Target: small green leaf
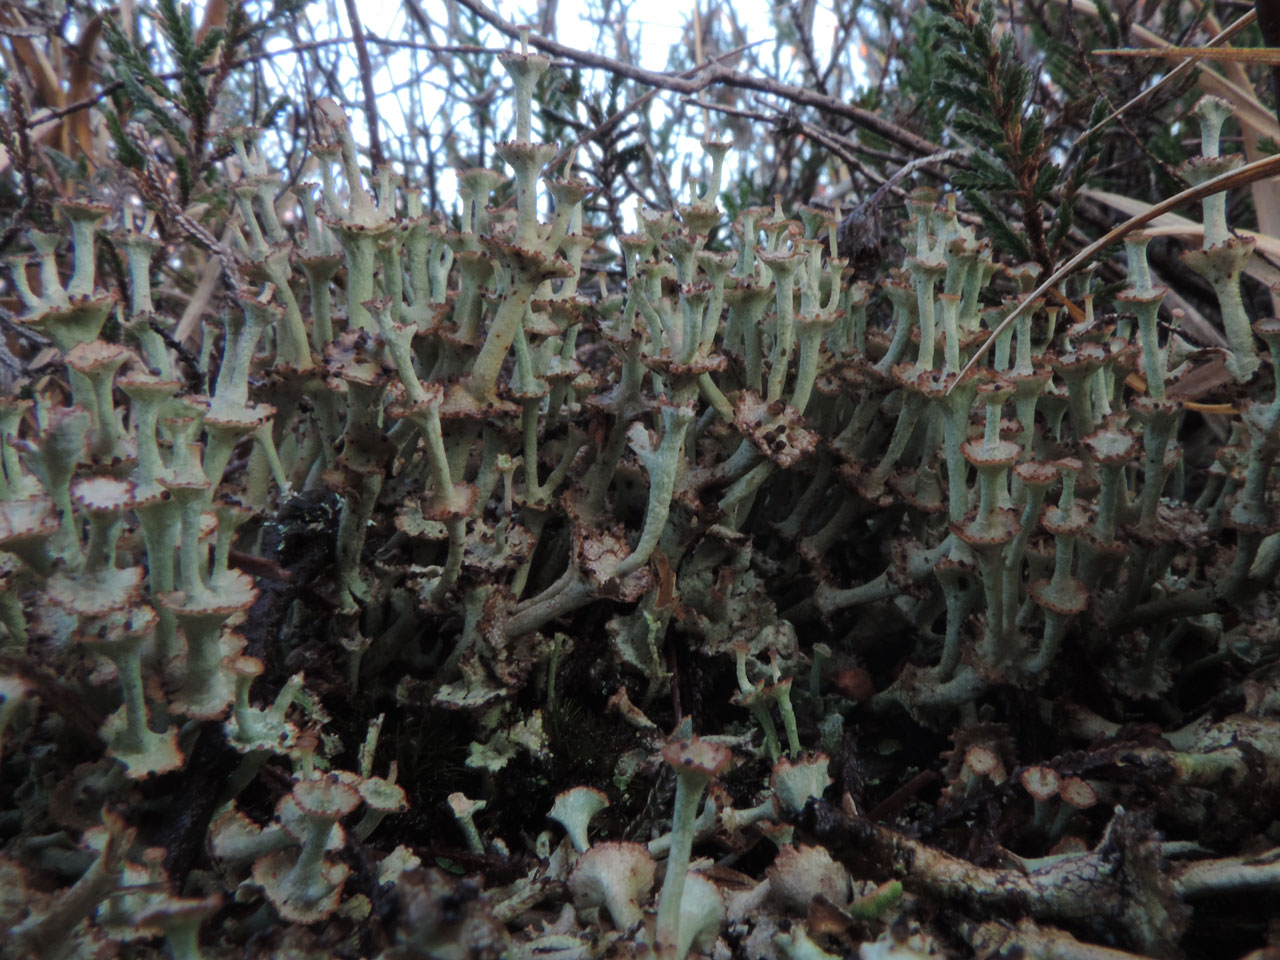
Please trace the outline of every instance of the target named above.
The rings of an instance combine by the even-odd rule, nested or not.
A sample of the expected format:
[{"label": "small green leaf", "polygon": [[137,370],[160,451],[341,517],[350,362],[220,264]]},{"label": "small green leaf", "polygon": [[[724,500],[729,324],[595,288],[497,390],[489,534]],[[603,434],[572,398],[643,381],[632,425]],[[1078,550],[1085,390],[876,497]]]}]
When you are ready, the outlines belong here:
[{"label": "small green leaf", "polygon": [[202,63],[211,57],[223,41],[227,32],[221,28],[215,28],[210,30],[204,41],[195,51],[195,57],[198,62]]},{"label": "small green leaf", "polygon": [[1009,32],[1005,32],[1001,36],[997,44],[997,51],[1000,58],[1003,63],[1018,63],[1017,59],[1013,34]]},{"label": "small green leaf", "polygon": [[957,113],[952,119],[952,125],[956,132],[962,136],[981,142],[990,142],[1002,140],[1004,135],[1002,130],[987,117],[965,111]]},{"label": "small green leaf", "polygon": [[1031,72],[1019,62],[1015,60],[1010,62],[1008,66],[1002,63],[998,78],[1000,87],[1000,94],[1004,103],[1019,109],[1026,100],[1032,79]]},{"label": "small green leaf", "polygon": [[1125,44],[1119,27],[1109,4],[1104,0],[1096,0],[1095,6],[1107,36],[1109,47],[1119,47]]},{"label": "small green leaf", "polygon": [[1017,180],[1007,166],[989,152],[981,150],[975,150],[970,156],[970,160],[975,170],[985,175],[995,183],[1000,184],[1003,189],[1016,190],[1019,186]]},{"label": "small green leaf", "polygon": [[1051,252],[1055,252],[1058,244],[1067,236],[1074,219],[1074,201],[1069,199],[1059,206],[1052,219],[1052,224],[1047,235],[1047,243]]},{"label": "small green leaf", "polygon": [[175,168],[178,175],[179,189],[179,196],[183,198],[184,203],[190,196],[192,187],[190,166],[186,155],[178,153],[174,158]]},{"label": "small green leaf", "polygon": [[289,106],[292,102],[291,98],[285,95],[282,95],[270,104],[264,113],[258,125],[264,129],[273,129],[278,119]]},{"label": "small green leaf", "polygon": [[1050,163],[1045,165],[1040,171],[1033,189],[1033,198],[1038,202],[1047,199],[1060,179],[1061,173],[1061,167],[1057,164]]},{"label": "small green leaf", "polygon": [[1030,249],[1025,239],[1008,222],[996,207],[990,204],[981,191],[965,192],[965,197],[981,216],[985,227],[997,248],[1025,260],[1032,259]]},{"label": "small green leaf", "polygon": [[995,20],[995,6],[993,0],[983,0],[979,10],[979,24],[989,34],[994,26]]},{"label": "small green leaf", "polygon": [[1044,112],[1038,108],[1034,108],[1024,120],[1020,148],[1022,158],[1032,158],[1037,154],[1043,141],[1045,118]]},{"label": "small green leaf", "polygon": [[981,66],[959,49],[950,48],[943,51],[941,55],[942,62],[947,74],[955,74],[968,79],[972,84],[985,84],[986,75]]},{"label": "small green leaf", "polygon": [[124,133],[123,126],[118,113],[109,107],[102,107],[102,112],[106,121],[109,132],[116,146],[117,158],[122,164],[133,169],[142,169],[145,164],[145,160],[141,153]]}]

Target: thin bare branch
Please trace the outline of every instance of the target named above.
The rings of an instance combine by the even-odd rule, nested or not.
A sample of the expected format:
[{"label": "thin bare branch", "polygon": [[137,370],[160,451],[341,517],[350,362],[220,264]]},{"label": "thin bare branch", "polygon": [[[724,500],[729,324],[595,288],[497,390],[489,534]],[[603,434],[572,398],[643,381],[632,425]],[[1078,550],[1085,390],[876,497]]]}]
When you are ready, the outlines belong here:
[{"label": "thin bare branch", "polygon": [[[687,79],[667,73],[652,71],[596,53],[578,50],[536,35],[530,35],[529,43],[545,52],[595,68],[605,70],[651,86],[691,95],[717,84],[765,93],[847,119],[856,125],[917,153],[931,154],[940,150],[937,145],[867,110],[828,96],[767,78],[750,76],[719,64],[710,65],[693,78]],[[470,10],[513,40],[519,37],[519,28],[494,14],[478,0],[459,0],[460,5]]]},{"label": "thin bare branch", "polygon": [[364,105],[369,133],[369,152],[372,165],[376,168],[382,166],[385,162],[379,131],[378,115],[373,87],[372,68],[355,0],[345,0],[345,6],[349,21],[364,95]]}]

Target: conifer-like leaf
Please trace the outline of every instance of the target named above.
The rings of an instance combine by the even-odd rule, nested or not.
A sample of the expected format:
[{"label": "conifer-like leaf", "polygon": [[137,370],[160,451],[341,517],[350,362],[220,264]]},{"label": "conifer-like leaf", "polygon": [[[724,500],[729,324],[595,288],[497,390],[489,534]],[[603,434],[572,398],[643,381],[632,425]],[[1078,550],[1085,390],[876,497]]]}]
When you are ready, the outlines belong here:
[{"label": "conifer-like leaf", "polygon": [[952,118],[952,126],[961,136],[981,142],[997,142],[1003,138],[1003,131],[992,121],[988,117],[967,111],[960,111]]},{"label": "conifer-like leaf", "polygon": [[1038,203],[1047,199],[1060,179],[1061,167],[1057,164],[1049,163],[1040,169],[1033,191],[1033,197]]},{"label": "conifer-like leaf", "polygon": [[1058,207],[1045,240],[1051,251],[1056,251],[1057,247],[1069,232],[1074,220],[1074,204],[1073,199],[1065,199]]},{"label": "conifer-like leaf", "polygon": [[1004,163],[987,151],[975,150],[969,158],[972,167],[971,171],[958,171],[953,178],[953,182],[962,189],[982,189],[1015,190],[1018,186],[1017,181]]},{"label": "conifer-like leaf", "polygon": [[1045,120],[1044,112],[1038,108],[1034,108],[1023,122],[1020,150],[1023,158],[1033,158],[1039,150],[1043,141]]},{"label": "conifer-like leaf", "polygon": [[111,18],[105,18],[103,22],[105,40],[116,60],[115,68],[117,77],[126,85],[143,86],[166,100],[172,99],[167,87],[154,73],[144,55],[134,43],[122,33]]},{"label": "conifer-like leaf", "polygon": [[994,0],[983,0],[979,10],[979,25],[986,36],[990,35],[995,24],[995,7]]},{"label": "conifer-like leaf", "polygon": [[985,82],[985,75],[979,66],[971,58],[967,57],[958,49],[950,48],[942,52],[942,60],[947,73],[968,79],[970,83],[979,84]]},{"label": "conifer-like leaf", "polygon": [[1087,128],[1093,131],[1085,141],[1081,156],[1081,164],[1087,157],[1090,165],[1095,162],[1100,153],[1102,144],[1101,135],[1102,131],[1101,126],[1109,111],[1109,106],[1106,100],[1099,98],[1095,102],[1090,114]]},{"label": "conifer-like leaf", "polygon": [[1002,99],[1005,104],[1014,106],[1021,105],[1026,99],[1029,92],[1032,78],[1031,72],[1016,60],[1002,61],[999,72],[1000,91]]},{"label": "conifer-like leaf", "polygon": [[174,0],[158,0],[157,8],[160,15],[160,26],[170,44],[181,75],[179,83],[187,113],[192,116],[200,115],[208,111],[210,104],[200,72],[203,60],[194,42],[194,33],[189,10],[180,10]]},{"label": "conifer-like leaf", "polygon": [[167,101],[157,101],[130,72],[119,75],[124,91],[136,110],[140,110],[149,115],[155,125],[180,141],[186,140],[186,134],[172,116],[172,107]]},{"label": "conifer-like leaf", "polygon": [[938,30],[946,39],[958,44],[967,42],[970,32],[966,27],[950,16],[951,11],[948,5],[940,4],[936,7],[942,15],[938,22]]},{"label": "conifer-like leaf", "polygon": [[970,45],[973,49],[980,62],[984,62],[990,59],[992,52],[990,43],[989,34],[980,29],[976,29],[968,34],[967,38]]},{"label": "conifer-like leaf", "polygon": [[963,103],[972,96],[971,87],[963,83],[955,81],[947,77],[940,76],[934,79],[931,88],[933,94],[936,98],[948,100],[957,103]]},{"label": "conifer-like leaf", "polygon": [[1123,37],[1109,4],[1104,0],[1095,0],[1095,6],[1111,46],[1118,47],[1123,45]]},{"label": "conifer-like leaf", "polygon": [[195,54],[197,61],[202,63],[213,55],[228,33],[223,28],[215,28],[210,30],[202,44],[196,49]]},{"label": "conifer-like leaf", "polygon": [[287,95],[280,95],[267,107],[258,125],[265,129],[273,129],[278,119],[288,107],[292,101]]},{"label": "conifer-like leaf", "polygon": [[[1083,141],[1079,155],[1070,167],[1064,183],[1056,216],[1046,238],[1050,250],[1056,254],[1057,247],[1067,235],[1074,220],[1074,207],[1078,191],[1086,182],[1088,174],[1096,163],[1102,148],[1101,129],[1097,129],[1109,112],[1109,105],[1105,99],[1099,98],[1094,104],[1087,122],[1087,129],[1094,129],[1093,133]],[[1036,195],[1039,200],[1053,189],[1052,185],[1045,188],[1043,194],[1039,179],[1036,188]],[[1061,169],[1053,165],[1055,181],[1061,178]],[[1051,167],[1041,173],[1042,179]]]},{"label": "conifer-like leaf", "polygon": [[116,147],[116,157],[119,162],[133,169],[141,169],[145,163],[145,159],[125,133],[119,114],[113,108],[103,107],[102,111],[108,130]]},{"label": "conifer-like leaf", "polygon": [[998,42],[997,47],[1000,60],[1005,64],[1016,63],[1015,41],[1011,33],[1006,32],[1002,34]]},{"label": "conifer-like leaf", "polygon": [[180,153],[174,156],[174,164],[178,177],[180,196],[185,197],[189,197],[192,185],[191,169],[187,157]]},{"label": "conifer-like leaf", "polygon": [[998,248],[1005,250],[1016,256],[1026,260],[1032,259],[1030,248],[1022,234],[1010,224],[995,206],[990,203],[981,190],[966,192],[965,197],[980,215],[986,228]]}]

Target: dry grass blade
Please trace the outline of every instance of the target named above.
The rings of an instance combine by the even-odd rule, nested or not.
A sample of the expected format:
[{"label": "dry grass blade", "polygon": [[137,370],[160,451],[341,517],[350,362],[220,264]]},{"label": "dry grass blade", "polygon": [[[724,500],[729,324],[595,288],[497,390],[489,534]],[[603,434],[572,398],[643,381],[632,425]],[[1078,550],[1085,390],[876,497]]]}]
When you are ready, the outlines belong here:
[{"label": "dry grass blade", "polygon": [[[1155,83],[1143,90],[1124,104],[1114,110],[1100,122],[1084,132],[1074,141],[1073,146],[1077,145],[1110,123],[1116,118],[1164,87],[1174,82],[1194,67],[1196,61],[1188,56],[1184,61]],[[1207,41],[1206,47],[1214,47],[1227,41],[1255,22],[1257,12],[1251,9]]]},{"label": "dry grass blade", "polygon": [[[1248,86],[1228,79],[1202,61],[1190,61],[1201,66],[1197,84],[1202,91],[1219,96],[1232,102],[1236,108],[1237,116],[1241,123],[1253,129],[1259,137],[1268,137],[1280,143],[1280,127],[1272,111],[1261,103]],[[1171,46],[1169,42],[1153,31],[1135,23],[1131,25],[1129,35],[1135,41],[1154,48],[1165,48]],[[1053,0],[1058,4],[1076,13],[1099,19],[1097,7],[1088,0]],[[1243,20],[1254,15],[1251,11],[1239,19]],[[1234,24],[1223,33],[1228,33],[1234,28]],[[1174,70],[1182,69],[1181,65]]]},{"label": "dry grass blade", "polygon": [[[11,35],[9,39],[15,56],[22,65],[26,76],[34,86],[39,104],[56,107],[63,105],[65,95],[59,80],[58,72],[50,61],[46,52],[38,46],[28,37]],[[0,19],[0,23],[8,22],[7,19]]]},{"label": "dry grass blade", "polygon": [[[1147,228],[1148,234],[1157,235],[1203,238],[1204,232],[1203,225],[1177,214],[1166,212],[1153,219]],[[1080,192],[1081,196],[1106,205],[1128,216],[1136,216],[1144,213],[1153,205],[1121,194],[1084,187]],[[1280,262],[1280,239],[1267,233],[1238,228],[1233,229],[1237,235],[1254,239],[1257,251]],[[1259,281],[1269,284],[1275,282],[1274,270],[1257,268],[1252,261],[1244,270]]]},{"label": "dry grass blade", "polygon": [[1223,61],[1276,66],[1280,64],[1280,48],[1230,48],[1176,47],[1143,50],[1131,48],[1113,48],[1096,50],[1092,52],[1094,56],[1118,56],[1134,58],[1158,58]]},{"label": "dry grass blade", "polygon": [[1101,250],[1120,240],[1129,233],[1151,222],[1161,215],[1183,205],[1223,191],[1248,185],[1258,180],[1280,175],[1280,155],[1273,155],[1254,162],[1190,188],[1163,200],[1112,229],[1079,252],[1056,270],[1018,304],[992,332],[964,367],[948,389],[948,394],[974,368],[1003,332],[1024,312],[1051,288],[1087,262]]}]

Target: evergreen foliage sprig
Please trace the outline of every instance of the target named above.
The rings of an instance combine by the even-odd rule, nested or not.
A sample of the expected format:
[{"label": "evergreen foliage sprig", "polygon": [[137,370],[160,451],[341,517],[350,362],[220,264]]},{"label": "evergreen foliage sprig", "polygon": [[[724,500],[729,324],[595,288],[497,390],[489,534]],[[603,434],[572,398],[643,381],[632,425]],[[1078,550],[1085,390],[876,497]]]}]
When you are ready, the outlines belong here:
[{"label": "evergreen foliage sprig", "polygon": [[[1072,222],[1072,206],[1098,156],[1101,141],[1096,134],[1083,143],[1064,176],[1064,165],[1053,159],[1055,144],[1044,109],[1034,103],[1035,71],[1020,58],[1012,30],[997,33],[996,10],[991,0],[986,0],[975,11],[957,0],[931,0],[943,46],[942,62],[946,69],[935,72],[932,89],[936,100],[950,106],[949,128],[974,144],[969,170],[956,171],[952,181],[981,216],[996,244],[1021,257],[1039,262],[1046,270],[1052,269]],[[1090,126],[1102,118],[1105,104],[1098,103],[1090,116]],[[1006,213],[1015,204],[1022,220],[1017,226]],[[1046,229],[1045,204],[1054,204],[1052,224]]]},{"label": "evergreen foliage sprig", "polygon": [[[1018,57],[1013,34],[1007,31],[995,39],[995,5],[987,0],[975,12],[956,0],[933,0],[933,8],[942,14],[938,25],[945,45],[942,58],[945,69],[934,76],[934,94],[955,106],[949,124],[957,134],[974,142],[970,170],[957,172],[953,180],[981,215],[996,242],[1020,256],[1040,262],[1047,270],[1052,265],[1040,205],[1048,196],[1062,170],[1046,158],[1044,111],[1029,102],[1035,75]],[[1021,207],[1022,228],[1012,225],[989,194],[1009,194]]]},{"label": "evergreen foliage sprig", "polygon": [[[182,203],[189,202],[192,186],[207,164],[209,123],[220,91],[234,65],[236,48],[247,37],[247,21],[240,3],[229,5],[226,27],[211,28],[201,40],[190,8],[173,0],[159,0],[152,15],[165,42],[167,56],[176,68],[177,81],[169,81],[155,71],[148,47],[128,35],[110,18],[104,19],[104,39],[114,56],[115,78],[122,86],[102,109],[122,163],[138,169],[144,159],[124,131],[130,121],[141,121],[147,130],[163,135],[185,148],[174,155],[174,162]],[[205,68],[217,54],[217,62],[210,71]]]}]

